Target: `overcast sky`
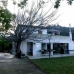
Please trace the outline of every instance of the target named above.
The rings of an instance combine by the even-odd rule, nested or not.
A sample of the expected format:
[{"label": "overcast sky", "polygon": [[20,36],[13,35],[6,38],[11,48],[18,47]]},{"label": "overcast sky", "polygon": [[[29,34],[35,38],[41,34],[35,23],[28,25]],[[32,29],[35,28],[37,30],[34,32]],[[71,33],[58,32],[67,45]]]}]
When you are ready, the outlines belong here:
[{"label": "overcast sky", "polygon": [[[67,4],[67,2],[66,1],[63,1],[61,2],[61,6],[59,7],[59,9],[58,9],[58,15],[61,14],[60,17],[54,23],[58,23],[59,25],[61,25],[61,26],[67,26],[68,28],[69,24],[71,24],[72,27],[74,27],[74,3],[71,6]],[[14,10],[14,7],[12,3],[11,0],[8,0],[8,8],[11,12],[14,13],[14,12],[17,13],[18,9],[17,9],[17,6],[15,6],[15,10]],[[47,10],[50,4],[48,4]],[[31,0],[30,0],[31,1]],[[30,2],[31,3],[31,2]]]}]

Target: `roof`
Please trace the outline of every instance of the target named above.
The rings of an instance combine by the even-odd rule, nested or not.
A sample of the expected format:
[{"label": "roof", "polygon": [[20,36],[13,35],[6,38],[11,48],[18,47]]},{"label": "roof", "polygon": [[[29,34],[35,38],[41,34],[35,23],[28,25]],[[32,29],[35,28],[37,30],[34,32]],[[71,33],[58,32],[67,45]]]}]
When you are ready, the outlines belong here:
[{"label": "roof", "polygon": [[11,36],[6,37],[7,40],[11,42],[16,42],[17,38],[16,39],[15,35],[11,35]]},{"label": "roof", "polygon": [[35,28],[46,29],[49,31],[57,32],[61,32],[58,30],[50,29],[50,26],[45,26],[47,27],[43,26],[34,26],[28,25],[18,24],[17,28],[16,26],[16,30],[17,32],[19,28],[24,28],[22,27],[26,28],[31,27],[31,28]]}]

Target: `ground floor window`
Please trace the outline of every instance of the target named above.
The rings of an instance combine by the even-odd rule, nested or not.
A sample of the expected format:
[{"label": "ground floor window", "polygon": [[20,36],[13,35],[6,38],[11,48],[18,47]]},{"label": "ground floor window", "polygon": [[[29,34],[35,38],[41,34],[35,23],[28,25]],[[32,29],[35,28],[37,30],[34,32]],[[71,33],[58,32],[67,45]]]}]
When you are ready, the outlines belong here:
[{"label": "ground floor window", "polygon": [[53,51],[54,49],[53,53],[56,54],[60,54],[58,53],[63,54],[68,54],[69,52],[68,47],[68,43],[53,43]]}]

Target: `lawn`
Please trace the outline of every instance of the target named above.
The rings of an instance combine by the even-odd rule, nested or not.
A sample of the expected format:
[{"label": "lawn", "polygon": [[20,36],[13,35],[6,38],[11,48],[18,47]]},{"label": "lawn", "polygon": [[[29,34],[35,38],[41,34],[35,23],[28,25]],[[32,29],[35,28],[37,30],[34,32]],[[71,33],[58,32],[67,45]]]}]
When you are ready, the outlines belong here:
[{"label": "lawn", "polygon": [[43,70],[46,72],[48,73],[46,74],[74,74],[74,56],[70,56],[72,57],[67,57],[55,58],[51,58],[45,59],[47,58],[41,59],[36,59],[32,60],[33,62]]}]

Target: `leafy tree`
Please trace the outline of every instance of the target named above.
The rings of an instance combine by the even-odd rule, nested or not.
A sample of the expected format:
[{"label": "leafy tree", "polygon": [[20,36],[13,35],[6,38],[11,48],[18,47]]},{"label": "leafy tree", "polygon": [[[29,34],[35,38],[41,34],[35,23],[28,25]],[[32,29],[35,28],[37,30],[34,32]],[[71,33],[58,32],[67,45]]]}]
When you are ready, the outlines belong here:
[{"label": "leafy tree", "polygon": [[7,4],[7,1],[3,1],[5,0],[1,1],[0,2],[1,4],[2,2],[2,7],[0,4],[0,32],[3,32],[3,34],[0,34],[0,49],[1,51],[5,50],[9,50],[11,48],[8,48],[10,43],[7,41],[4,34],[9,32],[7,31],[12,27],[11,22],[12,21],[14,17],[12,13],[10,13],[10,11],[6,8]]},{"label": "leafy tree", "polygon": [[19,3],[18,4],[19,7],[24,8],[22,7],[26,6],[26,4],[28,0],[24,0]]},{"label": "leafy tree", "polygon": [[[24,4],[25,6],[28,0],[22,0],[19,4],[18,2],[18,7],[19,5],[22,9],[24,6]],[[62,0],[56,0],[55,3],[54,8],[58,8],[60,5],[61,1],[64,1]],[[66,0],[69,5],[73,5],[72,4],[74,0]],[[13,3],[16,4],[16,2]],[[49,0],[51,1],[53,0]]]},{"label": "leafy tree", "polygon": [[0,6],[0,25],[1,23],[0,27],[0,31],[6,31],[12,26],[11,23],[11,22],[13,18],[14,17],[12,13],[10,13],[10,11],[6,8],[7,2],[4,1],[0,2],[1,3],[3,3],[3,6]]},{"label": "leafy tree", "polygon": [[0,11],[0,21],[2,24],[2,25],[0,29],[2,31],[6,31],[11,27],[11,23],[10,25],[12,14],[6,9],[1,8]]},{"label": "leafy tree", "polygon": [[[62,0],[56,0],[55,5],[54,7],[57,8],[59,7]],[[67,0],[67,3],[70,5],[72,5],[72,3],[74,0]]]}]

